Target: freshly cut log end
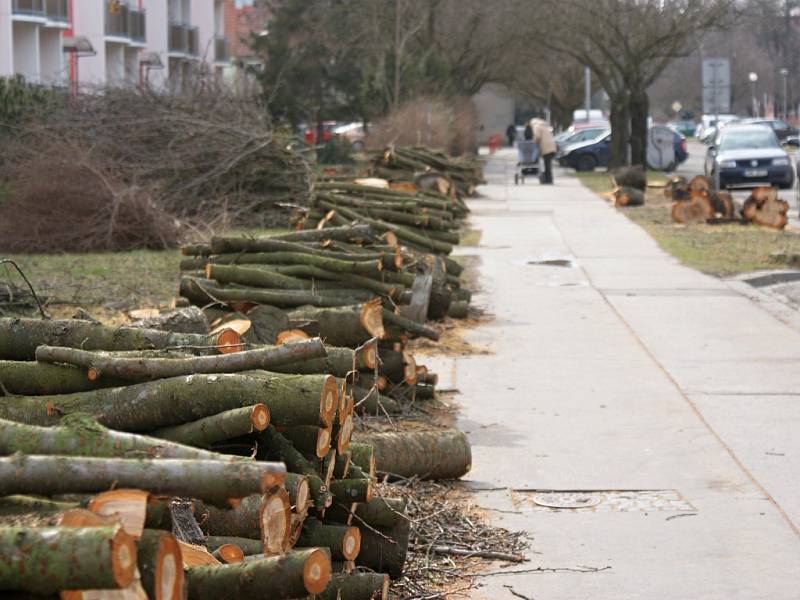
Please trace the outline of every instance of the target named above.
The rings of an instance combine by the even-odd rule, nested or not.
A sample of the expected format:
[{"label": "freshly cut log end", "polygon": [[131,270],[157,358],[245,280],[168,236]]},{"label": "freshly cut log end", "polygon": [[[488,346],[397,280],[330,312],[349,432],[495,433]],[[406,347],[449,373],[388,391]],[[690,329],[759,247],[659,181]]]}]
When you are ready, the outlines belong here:
[{"label": "freshly cut log end", "polygon": [[359,527],[349,527],[347,533],[343,536],[341,552],[344,559],[350,561],[355,559],[358,555],[360,551],[361,541],[361,533]]},{"label": "freshly cut log end", "polygon": [[287,550],[291,529],[291,502],[288,494],[285,489],[281,488],[266,496],[263,501],[260,515],[261,527],[261,536],[265,554],[270,555],[282,554]]},{"label": "freshly cut log end", "polygon": [[270,422],[270,416],[269,409],[263,404],[257,404],[252,407],[251,420],[254,431],[264,431]]},{"label": "freshly cut log end", "polygon": [[613,202],[613,206],[643,206],[645,203],[645,193],[641,190],[628,187],[622,187],[612,192]]},{"label": "freshly cut log end", "polygon": [[232,564],[242,562],[244,559],[244,551],[238,546],[234,544],[222,544],[211,554],[221,562],[227,564]]},{"label": "freshly cut log end", "polygon": [[673,176],[667,183],[664,189],[664,196],[675,201],[679,201],[688,199],[688,183],[685,177],[681,176]]},{"label": "freshly cut log end", "polygon": [[[377,339],[373,339],[360,346],[356,351],[357,356],[356,360],[362,364],[360,365],[369,370],[374,370],[378,363],[378,346]],[[359,364],[355,366],[358,368]]]},{"label": "freshly cut log end", "polygon": [[349,448],[354,426],[353,423],[353,416],[351,411],[349,414],[345,415],[343,420],[339,428],[339,431],[337,437],[337,445],[336,452],[341,455],[346,452]]},{"label": "freshly cut log end", "polygon": [[148,492],[135,489],[116,489],[95,495],[88,504],[88,509],[93,513],[101,516],[117,518],[125,531],[135,539],[139,539],[144,529],[147,512],[148,501],[150,496]]},{"label": "freshly cut log end", "polygon": [[702,192],[708,195],[714,190],[714,185],[711,179],[702,175],[697,175],[690,180],[688,184],[689,192]]},{"label": "freshly cut log end", "polygon": [[731,194],[723,191],[716,191],[711,196],[712,203],[715,211],[722,219],[730,219],[734,218],[735,208]]},{"label": "freshly cut log end", "polygon": [[146,596],[154,600],[182,600],[183,594],[183,561],[179,542],[171,535],[165,532],[156,530],[147,530],[137,545],[137,560],[141,584]]},{"label": "freshly cut log end", "polygon": [[332,437],[332,427],[321,429],[320,428],[317,434],[316,451],[316,456],[321,459],[326,457],[329,453],[331,449]]},{"label": "freshly cut log end", "polygon": [[291,330],[286,330],[279,333],[276,338],[276,345],[285,345],[310,339],[310,337],[307,333],[300,329],[289,329]]},{"label": "freshly cut log end", "polygon": [[714,217],[714,208],[708,196],[705,192],[695,191],[691,191],[689,200],[676,202],[672,204],[671,214],[674,221],[684,224],[703,223]]},{"label": "freshly cut log end", "polygon": [[180,541],[177,542],[180,548],[180,552],[182,563],[182,568],[192,568],[202,566],[216,566],[222,563],[210,553],[205,548],[201,546]]},{"label": "freshly cut log end", "polygon": [[223,354],[228,354],[238,352],[242,350],[241,338],[239,333],[233,329],[229,328],[225,328],[215,334],[215,344],[218,351]]},{"label": "freshly cut log end", "polygon": [[114,575],[114,579],[120,588],[127,587],[133,580],[137,567],[137,554],[135,542],[122,528],[119,528],[111,540],[111,546],[112,568]]},{"label": "freshly cut log end", "polygon": [[306,589],[309,594],[316,595],[324,591],[330,581],[332,575],[331,570],[331,562],[328,554],[319,548],[311,552],[306,561],[303,568],[303,578]]},{"label": "freshly cut log end", "polygon": [[403,351],[403,361],[404,365],[403,370],[403,376],[404,382],[408,385],[415,385],[417,382],[417,368],[416,361],[412,353],[408,351]]},{"label": "freshly cut log end", "polygon": [[742,209],[742,215],[745,220],[756,224],[776,229],[783,229],[789,221],[787,216],[789,207],[788,203],[782,200],[777,197],[778,192],[776,188],[759,187],[753,190],[750,197],[745,202]]},{"label": "freshly cut log end", "polygon": [[325,378],[322,388],[322,401],[321,405],[322,413],[325,418],[325,423],[329,425],[333,423],[340,401],[338,388],[336,378],[330,375]]},{"label": "freshly cut log end", "polygon": [[379,300],[364,304],[361,310],[360,319],[362,326],[372,337],[380,339],[386,336],[383,321],[383,309]]},{"label": "freshly cut log end", "polygon": [[230,329],[236,332],[240,337],[245,335],[252,327],[252,323],[249,319],[240,317],[240,318],[233,317],[235,318],[222,319],[218,319],[212,324],[212,328],[209,333],[213,335],[220,333],[225,329]]},{"label": "freshly cut log end", "polygon": [[292,502],[291,508],[294,513],[300,515],[306,515],[310,501],[310,488],[308,478],[304,476],[298,476],[296,481],[291,489],[287,490]]}]

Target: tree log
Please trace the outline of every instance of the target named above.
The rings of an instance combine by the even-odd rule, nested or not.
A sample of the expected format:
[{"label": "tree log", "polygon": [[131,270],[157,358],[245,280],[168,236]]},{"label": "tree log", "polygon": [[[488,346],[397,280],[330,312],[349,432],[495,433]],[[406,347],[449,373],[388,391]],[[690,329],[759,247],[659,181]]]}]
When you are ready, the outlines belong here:
[{"label": "tree log", "polygon": [[378,471],[403,477],[419,476],[424,479],[456,479],[467,473],[471,466],[471,449],[464,433],[455,429],[444,430],[373,433],[356,434],[354,441],[373,445]]},{"label": "tree log", "polygon": [[186,333],[202,335],[207,335],[209,331],[209,325],[202,311],[196,307],[191,306],[167,311],[156,316],[146,318],[135,321],[129,326],[138,328],[153,329],[177,333]]},{"label": "tree log", "polygon": [[295,426],[277,429],[286,439],[290,441],[295,448],[307,456],[312,456],[321,459],[325,458],[331,450],[332,438],[332,426],[324,428],[312,426]]},{"label": "tree log", "polygon": [[303,307],[290,311],[289,316],[293,320],[311,321],[316,322],[319,334],[329,345],[343,347],[356,347],[373,338],[382,338],[384,334],[383,321],[383,310],[379,303],[366,303],[368,304],[343,306],[336,308],[327,308]]},{"label": "tree log", "polygon": [[327,588],[317,596],[318,600],[388,600],[390,580],[389,576],[382,573],[354,572],[350,573],[335,573]]},{"label": "tree log", "polygon": [[154,530],[146,530],[137,544],[137,562],[142,586],[149,598],[156,600],[183,600],[184,577],[180,547],[176,539],[166,532]]},{"label": "tree log", "polygon": [[208,536],[206,540],[206,545],[209,551],[214,552],[219,548],[225,545],[234,545],[241,549],[245,556],[260,554],[264,552],[263,544],[260,539],[255,539],[230,536]]},{"label": "tree log", "polygon": [[246,435],[255,431],[262,431],[269,425],[270,417],[268,408],[263,404],[255,405],[234,409],[191,422],[180,425],[155,430],[150,434],[157,438],[161,438],[189,446],[208,447],[213,444]]},{"label": "tree log", "polygon": [[62,416],[78,412],[90,414],[106,427],[128,431],[150,431],[166,426],[177,425],[239,407],[262,403],[269,408],[271,422],[282,425],[309,424],[330,424],[338,402],[336,378],[326,375],[292,375],[253,371],[246,374],[193,375],[137,384],[124,387],[97,390],[80,394],[29,397],[19,396],[5,398],[0,404],[0,417],[18,422],[41,425],[53,425],[58,423]]},{"label": "tree log", "polygon": [[107,429],[86,415],[74,414],[63,418],[60,426],[46,427],[31,425],[0,419],[0,454],[11,454],[21,452],[26,454],[126,458],[170,458],[210,460],[242,460],[240,458],[203,450],[153,437],[127,433]]},{"label": "tree log", "polygon": [[358,502],[370,502],[373,497],[373,487],[374,481],[370,478],[364,478],[362,479],[342,479],[331,482],[330,490],[334,497],[335,502],[339,503]]},{"label": "tree log", "polygon": [[69,589],[115,589],[127,587],[134,579],[137,563],[136,547],[132,539],[119,527],[52,527],[38,528],[4,527],[0,529],[0,556],[4,557],[0,562],[0,590],[15,590],[43,594],[52,594]]},{"label": "tree log", "polygon": [[361,550],[355,561],[357,565],[367,567],[374,571],[387,574],[394,579],[399,578],[402,574],[407,553],[410,530],[410,521],[406,519],[400,519],[394,527],[374,530],[367,528],[362,529]]},{"label": "tree log", "polygon": [[290,241],[311,242],[329,240],[334,240],[348,242],[355,242],[359,243],[364,241],[371,242],[378,240],[380,234],[367,225],[354,225],[348,224],[347,226],[328,228],[324,231],[319,230],[302,231],[272,236],[274,239]]},{"label": "tree log", "polygon": [[424,325],[383,308],[383,322],[397,326],[404,330],[417,336],[421,336],[435,341],[439,341],[439,334],[434,330]]},{"label": "tree log", "polygon": [[[378,273],[383,269],[383,262],[379,260],[343,260],[322,255],[294,252],[268,251],[259,254],[258,264],[274,264],[307,265],[315,266],[328,271],[347,273]],[[207,266],[211,267],[211,272],[223,274],[228,272],[225,265],[211,263]],[[251,249],[247,252],[260,252],[256,249]],[[236,269],[237,267],[229,266],[227,268]],[[222,270],[217,271],[214,267],[218,267]]]},{"label": "tree log", "polygon": [[143,381],[176,377],[181,375],[238,372],[256,369],[263,369],[326,356],[326,350],[321,340],[317,338],[302,342],[280,346],[274,346],[215,356],[152,359],[144,358],[130,358],[95,353],[73,348],[41,346],[37,349],[35,354],[37,361],[48,363],[67,363],[87,369],[89,379],[95,380],[106,376],[129,381]]},{"label": "tree log", "polygon": [[463,301],[452,301],[448,309],[448,316],[452,318],[460,319],[464,319],[468,318],[469,314],[469,302]]},{"label": "tree log", "polygon": [[371,370],[375,369],[377,358],[377,344],[369,342],[355,350],[348,348],[334,347],[330,346],[326,347],[327,357],[314,359],[279,366],[271,369],[275,372],[305,374],[322,373],[334,375],[338,378],[346,377],[352,371]]},{"label": "tree log", "polygon": [[69,365],[57,365],[27,361],[0,361],[0,395],[33,395],[66,394],[124,385],[126,382],[109,378],[102,381],[91,381],[87,378],[85,370]]},{"label": "tree log", "polygon": [[276,344],[277,335],[282,331],[290,328],[290,321],[288,316],[282,309],[267,305],[260,305],[251,309],[247,314],[247,318],[251,321],[252,327],[251,331],[254,335],[257,343],[272,345]]},{"label": "tree log", "polygon": [[359,528],[342,525],[336,525],[324,524],[316,519],[310,518],[305,521],[298,542],[298,547],[324,547],[330,550],[332,558],[338,560],[354,560],[359,553],[361,536]]},{"label": "tree log", "polygon": [[243,550],[239,547],[233,544],[225,544],[220,546],[212,552],[212,556],[217,559],[220,563],[231,564],[243,562],[245,556]]},{"label": "tree log", "polygon": [[776,229],[782,229],[788,224],[788,219],[787,215],[789,207],[788,203],[778,198],[778,192],[777,188],[770,188],[760,187],[753,190],[750,196],[745,202],[742,209],[742,215],[745,220],[763,226]]},{"label": "tree log", "polygon": [[683,224],[689,224],[704,223],[715,216],[714,209],[707,193],[699,191],[690,191],[690,196],[688,200],[683,200],[672,203],[671,216],[675,222]]},{"label": "tree log", "polygon": [[137,488],[160,494],[201,498],[217,503],[224,503],[229,498],[242,497],[255,493],[261,493],[282,483],[286,467],[279,463],[239,461],[225,461],[171,459],[130,459],[16,455],[0,458],[0,495],[23,494],[39,494],[48,495],[98,492],[114,486]]},{"label": "tree log", "polygon": [[129,327],[112,327],[89,321],[77,320],[45,320],[21,318],[0,318],[0,358],[16,360],[35,360],[35,349],[40,345],[62,346],[78,348],[85,350],[102,350],[115,351],[175,348],[186,348],[198,354],[212,354],[240,349],[234,345],[239,343],[238,335],[228,330],[215,336],[173,333],[155,330]]},{"label": "tree log", "polygon": [[325,549],[314,548],[305,550],[294,551],[283,556],[271,557],[215,567],[197,567],[189,570],[186,575],[188,595],[194,600],[218,600],[222,598],[236,598],[241,600],[302,598],[320,593],[327,587],[331,577],[331,565],[329,553]]}]

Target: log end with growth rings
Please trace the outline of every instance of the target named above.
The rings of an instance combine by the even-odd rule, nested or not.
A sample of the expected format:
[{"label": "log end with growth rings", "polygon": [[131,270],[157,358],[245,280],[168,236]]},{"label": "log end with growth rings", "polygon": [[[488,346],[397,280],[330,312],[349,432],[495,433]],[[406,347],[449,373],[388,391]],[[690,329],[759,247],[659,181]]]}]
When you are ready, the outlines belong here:
[{"label": "log end with growth rings", "polygon": [[320,594],[324,591],[331,579],[331,562],[327,553],[320,549],[315,549],[309,555],[304,565],[303,572],[303,578],[304,584],[308,593],[314,595]]},{"label": "log end with growth rings", "polygon": [[268,426],[270,422],[270,413],[268,407],[263,404],[257,404],[252,407],[251,420],[254,431],[264,431]]},{"label": "log end with growth rings", "polygon": [[383,322],[383,311],[380,299],[376,299],[363,305],[360,315],[360,322],[362,326],[371,336],[382,340],[386,335]]},{"label": "log end with growth rings", "polygon": [[347,561],[355,560],[360,551],[361,543],[361,532],[358,527],[352,526],[354,527],[349,527],[342,539],[342,555]]},{"label": "log end with growth rings", "polygon": [[214,551],[213,555],[222,562],[228,564],[232,564],[242,562],[244,559],[244,551],[238,546],[234,544],[223,544]]},{"label": "log end with growth rings", "polygon": [[137,554],[135,542],[121,527],[114,535],[110,542],[111,546],[112,568],[115,582],[122,588],[127,587],[133,580],[137,567]]},{"label": "log end with growth rings", "polygon": [[403,371],[404,377],[404,381],[407,385],[414,386],[417,382],[417,367],[415,358],[411,352],[404,350],[403,353],[403,362],[404,366]]},{"label": "log end with growth rings", "polygon": [[224,328],[215,334],[215,345],[218,351],[222,354],[228,354],[238,352],[242,349],[241,338],[239,334],[234,329],[228,328]]},{"label": "log end with growth rings", "polygon": [[325,428],[319,428],[317,434],[317,438],[315,452],[317,457],[321,459],[326,457],[330,451],[332,439],[332,425]]},{"label": "log end with growth rings", "polygon": [[346,452],[349,447],[353,429],[353,416],[351,411],[350,413],[345,415],[341,423],[337,439],[337,453],[341,455]]},{"label": "log end with growth rings", "polygon": [[293,513],[300,515],[306,515],[310,501],[310,489],[307,476],[299,479],[298,479],[294,492],[295,503],[292,507]]},{"label": "log end with growth rings", "polygon": [[339,406],[339,391],[335,377],[328,375],[323,383],[321,397],[321,410],[322,422],[327,425],[331,425],[335,416],[337,410]]},{"label": "log end with growth rings", "polygon": [[164,534],[160,536],[155,577],[156,600],[183,600],[184,575],[180,545],[172,535]]},{"label": "log end with growth rings", "polygon": [[288,548],[291,530],[291,504],[289,496],[284,488],[280,488],[265,496],[262,502],[260,517],[261,529],[261,537],[265,555],[278,555],[284,553]]},{"label": "log end with growth rings", "polygon": [[356,350],[357,355],[357,359],[363,367],[369,370],[373,370],[376,368],[378,360],[378,348],[377,339],[373,339],[365,343]]},{"label": "log end with growth rings", "polygon": [[282,331],[276,336],[276,345],[280,346],[303,341],[310,339],[310,337],[307,333],[300,329],[292,329],[288,330]]}]

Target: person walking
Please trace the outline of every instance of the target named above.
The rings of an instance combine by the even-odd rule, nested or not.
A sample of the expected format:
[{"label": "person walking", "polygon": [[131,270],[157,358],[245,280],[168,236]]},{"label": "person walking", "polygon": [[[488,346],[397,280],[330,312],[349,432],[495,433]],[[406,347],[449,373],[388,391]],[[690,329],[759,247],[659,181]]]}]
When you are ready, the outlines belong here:
[{"label": "person walking", "polygon": [[508,141],[509,147],[513,147],[515,142],[516,134],[516,127],[513,123],[509,124],[506,130],[506,134]]},{"label": "person walking", "polygon": [[533,133],[533,140],[536,142],[544,162],[544,171],[540,181],[544,184],[553,184],[552,165],[552,161],[557,151],[557,147],[551,132],[549,124],[542,119],[534,118],[530,123]]},{"label": "person walking", "polygon": [[525,128],[524,131],[524,140],[529,141],[529,140],[533,140],[534,132],[533,134],[533,129],[531,123],[527,123]]}]

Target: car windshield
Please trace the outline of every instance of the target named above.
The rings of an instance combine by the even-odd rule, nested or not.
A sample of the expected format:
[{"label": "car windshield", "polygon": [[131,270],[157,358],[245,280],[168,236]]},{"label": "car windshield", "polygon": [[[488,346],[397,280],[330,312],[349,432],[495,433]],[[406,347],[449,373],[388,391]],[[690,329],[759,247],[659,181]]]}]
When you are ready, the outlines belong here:
[{"label": "car windshield", "polygon": [[725,151],[746,149],[779,148],[778,142],[773,132],[769,130],[754,130],[732,131],[725,132],[722,136],[719,145],[720,151]]}]

